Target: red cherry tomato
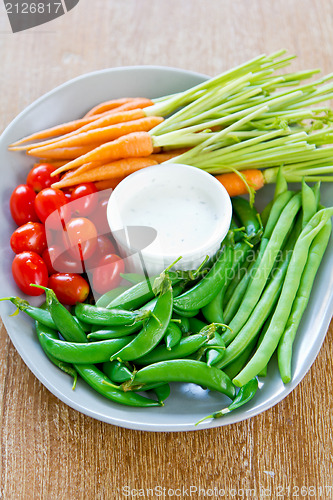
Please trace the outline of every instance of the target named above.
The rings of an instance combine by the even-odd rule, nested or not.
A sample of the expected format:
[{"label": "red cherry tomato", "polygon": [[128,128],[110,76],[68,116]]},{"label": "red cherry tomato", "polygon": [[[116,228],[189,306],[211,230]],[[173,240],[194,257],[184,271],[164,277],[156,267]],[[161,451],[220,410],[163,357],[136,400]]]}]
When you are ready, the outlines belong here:
[{"label": "red cherry tomato", "polygon": [[106,293],[108,291],[119,286],[122,278],[119,274],[124,273],[125,269],[124,262],[118,255],[113,254],[109,254],[101,259],[98,266],[92,272],[92,287],[94,291],[100,294]]},{"label": "red cherry tomato", "polygon": [[99,197],[97,189],[93,183],[85,183],[75,187],[71,193],[71,203],[70,207],[73,215],[86,216],[92,213],[96,208],[98,204],[98,199]]},{"label": "red cherry tomato", "polygon": [[32,188],[26,185],[22,184],[15,188],[11,196],[10,201],[10,209],[12,217],[16,224],[20,226],[30,221],[35,222],[39,221],[35,208],[34,204],[36,195]]},{"label": "red cherry tomato", "polygon": [[67,204],[67,199],[63,192],[57,189],[50,188],[46,188],[39,192],[36,197],[35,202],[35,209],[38,216],[43,223],[50,215],[55,212],[55,213],[46,223],[50,228],[54,228],[52,227],[59,224],[59,218],[65,218],[66,214],[66,210],[61,208]]},{"label": "red cherry tomato", "polygon": [[82,218],[74,218],[69,221],[66,226],[66,231],[64,234],[64,239],[65,245],[69,244],[68,248],[70,252],[76,259],[79,258],[84,261],[93,255],[97,244],[97,232],[95,226],[90,220],[80,217]]},{"label": "red cherry tomato", "polygon": [[94,211],[90,214],[89,218],[95,225],[99,235],[110,233],[110,229],[107,218],[107,207],[109,198],[99,198],[98,205]]},{"label": "red cherry tomato", "polygon": [[52,165],[47,163],[43,163],[34,166],[29,173],[27,177],[27,185],[31,187],[34,191],[38,193],[44,189],[50,187],[54,183],[60,181],[60,176],[58,175],[51,177],[51,173],[57,168]]},{"label": "red cherry tomato", "polygon": [[104,235],[99,235],[101,236],[97,236],[97,244],[95,250],[93,254],[90,258],[85,260],[85,269],[87,270],[95,268],[99,263],[101,259],[107,255],[112,254],[116,254],[117,250],[116,250],[115,246],[108,237]]},{"label": "red cherry tomato", "polygon": [[81,260],[72,256],[68,251],[65,251],[63,247],[52,245],[48,249],[44,251],[42,257],[48,269],[49,274],[62,273],[83,273],[84,269]]},{"label": "red cherry tomato", "polygon": [[43,253],[47,246],[45,229],[43,224],[35,222],[29,222],[16,229],[12,235],[10,240],[10,244],[12,249],[16,254],[20,253],[24,251],[33,251],[40,255]]},{"label": "red cherry tomato", "polygon": [[12,274],[17,285],[25,294],[33,296],[38,296],[44,293],[44,290],[29,286],[31,283],[38,284],[38,285],[47,286],[48,280],[48,273],[46,265],[42,259],[36,252],[26,251],[15,256],[12,265]]},{"label": "red cherry tomato", "polygon": [[59,301],[63,304],[69,305],[73,305],[79,302],[84,302],[89,294],[89,285],[85,279],[78,274],[64,273],[57,273],[49,276],[48,287],[54,291]]}]

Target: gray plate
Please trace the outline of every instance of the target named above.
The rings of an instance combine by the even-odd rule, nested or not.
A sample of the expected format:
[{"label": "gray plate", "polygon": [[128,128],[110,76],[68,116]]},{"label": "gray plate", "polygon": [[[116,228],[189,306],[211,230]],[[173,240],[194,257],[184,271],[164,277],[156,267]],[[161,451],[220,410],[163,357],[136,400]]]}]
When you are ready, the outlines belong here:
[{"label": "gray plate", "polygon": [[[230,400],[219,394],[211,393],[191,384],[173,384],[172,394],[163,408],[140,409],[126,407],[113,403],[94,392],[85,382],[79,380],[76,390],[72,391],[70,378],[51,364],[42,351],[33,330],[32,321],[22,313],[13,319],[8,316],[14,311],[11,303],[1,302],[2,318],[12,341],[24,361],[36,376],[54,395],[73,408],[96,419],[127,428],[151,431],[185,431],[222,426],[241,421],[256,415],[273,406],[287,396],[302,379],[314,361],[323,342],[333,311],[333,243],[332,238],[317,276],[309,304],[301,323],[294,347],[292,382],[286,386],[281,381],[275,359],[270,364],[267,377],[260,383],[260,390],[255,397],[247,406],[213,422],[208,421],[197,427],[193,425],[202,417],[227,405]],[[10,236],[15,228],[9,212],[9,199],[12,191],[17,184],[24,183],[32,161],[23,154],[7,152],[7,145],[33,132],[80,116],[95,104],[113,97],[132,96],[156,97],[180,91],[203,81],[206,76],[173,68],[148,66],[110,69],[81,76],[57,88],[36,101],[22,112],[9,126],[0,139],[1,191],[1,268],[0,297],[20,295],[11,275],[12,252],[9,245]],[[273,186],[264,188],[257,196],[258,208],[263,207],[272,198]],[[333,185],[325,185],[322,189],[322,201],[326,206],[333,203]],[[29,301],[38,305],[38,298]]]}]

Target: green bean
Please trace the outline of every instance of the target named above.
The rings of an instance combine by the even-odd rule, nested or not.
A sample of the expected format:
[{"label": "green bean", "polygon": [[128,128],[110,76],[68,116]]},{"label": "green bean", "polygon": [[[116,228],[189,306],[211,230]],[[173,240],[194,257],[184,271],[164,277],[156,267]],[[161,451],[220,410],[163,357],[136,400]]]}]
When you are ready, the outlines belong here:
[{"label": "green bean", "polygon": [[248,361],[251,356],[256,345],[256,339],[254,339],[244,350],[236,359],[227,366],[225,367],[223,371],[232,379],[241,371]]},{"label": "green bean", "polygon": [[230,379],[226,376],[224,372],[214,367],[208,367],[206,363],[199,361],[184,359],[170,360],[152,364],[139,370],[135,375],[131,382],[123,384],[124,390],[133,390],[133,387],[140,387],[143,391],[145,386],[152,383],[162,382],[166,383],[173,382],[183,382],[194,383],[207,388],[211,390],[220,392],[227,395],[232,399],[235,397],[235,388]]},{"label": "green bean", "polygon": [[165,345],[167,350],[170,350],[176,346],[180,341],[182,337],[182,332],[178,325],[177,325],[173,322],[170,321],[169,326],[168,326],[164,336]]},{"label": "green bean", "polygon": [[225,291],[225,286],[222,287],[216,296],[212,300],[210,303],[203,307],[201,311],[205,319],[209,323],[224,323],[223,308],[223,298]]},{"label": "green bean", "polygon": [[35,328],[39,342],[42,348],[46,355],[52,363],[64,372],[69,375],[73,377],[74,381],[73,382],[73,389],[74,391],[77,381],[77,373],[71,364],[61,361],[57,359],[52,355],[48,351],[45,344],[46,339],[52,339],[56,340],[59,338],[57,331],[37,321],[35,323]]},{"label": "green bean", "polygon": [[313,192],[315,196],[317,209],[317,211],[320,203],[320,188],[321,184],[322,183],[318,182],[313,186]]},{"label": "green bean", "polygon": [[319,232],[313,241],[310,248],[308,257],[301,279],[295,300],[284,331],[279,343],[278,350],[278,363],[281,376],[284,383],[288,383],[291,379],[291,370],[292,348],[294,339],[303,314],[307,306],[315,277],[329,241],[332,228],[331,220]]},{"label": "green bean", "polygon": [[126,364],[115,360],[111,362],[109,361],[103,363],[102,370],[108,377],[112,382],[122,383],[132,379],[132,373],[126,365]]},{"label": "green bean", "polygon": [[264,231],[263,238],[269,239],[270,238],[275,227],[281,215],[287,204],[288,204],[295,194],[293,191],[287,191],[281,193],[274,201],[272,208],[270,212],[268,220]]},{"label": "green bean", "polygon": [[152,351],[145,355],[132,361],[138,365],[146,365],[157,362],[180,358],[184,358],[198,351],[202,346],[206,345],[211,337],[210,333],[199,333],[184,338],[180,340],[179,344],[175,346],[172,350],[168,350],[165,346],[161,345],[155,347]]},{"label": "green bean", "polygon": [[266,225],[272,207],[274,202],[279,196],[281,194],[287,191],[288,190],[288,186],[284,176],[282,167],[280,167],[278,171],[275,187],[275,191],[273,200],[267,204],[265,208],[261,214],[261,219],[264,226]]},{"label": "green bean", "polygon": [[274,270],[274,276],[266,286],[261,296],[249,318],[238,333],[237,335],[229,331],[225,332],[222,337],[228,347],[227,347],[224,358],[216,365],[220,368],[223,368],[238,357],[241,353],[252,340],[256,338],[263,324],[266,320],[278,300],[292,255],[292,250],[299,235],[301,222],[299,217],[293,231],[290,236],[283,252],[282,259]]},{"label": "green bean", "polygon": [[258,388],[258,382],[257,378],[252,378],[249,382],[239,389],[238,393],[233,401],[228,407],[221,410],[213,413],[203,418],[195,424],[197,425],[206,420],[210,418],[214,419],[219,418],[244,405],[253,399],[253,398],[257,392]]},{"label": "green bean", "polygon": [[161,284],[161,289],[160,294],[157,299],[156,306],[154,307],[153,314],[143,328],[128,345],[114,354],[111,360],[118,358],[123,361],[130,361],[146,354],[152,350],[160,341],[163,337],[170,322],[173,304],[173,296],[171,282],[167,274]]},{"label": "green bean", "polygon": [[44,340],[45,347],[50,354],[60,361],[76,364],[85,364],[90,363],[94,364],[101,363],[108,361],[112,355],[124,347],[136,337],[134,336],[129,336],[124,338],[87,343],[83,343],[65,342],[61,340],[57,340],[46,337]]},{"label": "green bean", "polygon": [[128,290],[128,287],[123,286],[119,286],[119,287],[113,289],[107,292],[100,297],[96,302],[96,306],[103,307],[107,307],[110,303],[110,302],[116,298],[121,294]]},{"label": "green bean", "polygon": [[110,379],[96,367],[91,364],[77,364],[75,367],[80,376],[96,391],[105,397],[113,401],[124,405],[138,407],[150,407],[161,406],[158,402],[131,392],[125,393],[120,389],[115,388]]},{"label": "green bean", "polygon": [[246,274],[250,265],[253,261],[251,261],[247,258],[244,263],[240,267],[235,275],[227,287],[225,293],[223,297],[223,307],[225,307],[228,303],[232,296],[236,288]]},{"label": "green bean", "polygon": [[[259,347],[269,327],[271,319],[272,319],[274,312],[274,308],[266,320],[264,324],[257,343],[257,348]],[[267,375],[267,365],[258,373],[258,377],[266,377]]]},{"label": "green bean", "polygon": [[252,378],[257,375],[268,362],[276,348],[285,329],[300,282],[301,278],[307,259],[310,246],[316,236],[333,215],[333,208],[323,209],[316,213],[305,227],[296,242],[282,290],[277,306],[269,327],[265,335],[261,344],[249,362],[237,376],[234,380],[235,385],[240,386],[244,385]]},{"label": "green bean", "polygon": [[[289,201],[283,210],[274,229],[264,252],[260,260],[260,266],[256,270],[250,282],[242,302],[236,314],[229,325],[235,337],[248,319],[258,301],[273,267],[275,260],[282,245],[293,223],[295,217],[301,206],[301,194],[297,194]],[[274,203],[271,213],[273,213],[275,204]],[[265,233],[270,222],[269,218]],[[283,193],[282,196],[289,193]]]},{"label": "green bean", "polygon": [[134,323],[143,321],[147,319],[151,316],[151,310],[131,311],[120,309],[111,309],[94,306],[89,304],[77,303],[75,307],[75,315],[82,321],[90,324],[106,326],[112,326],[131,325]]},{"label": "green bean", "polygon": [[302,198],[303,220],[303,228],[304,228],[316,212],[317,210],[317,202],[316,197],[312,189],[305,183],[304,179],[303,178],[302,185]]},{"label": "green bean", "polygon": [[224,320],[226,324],[229,324],[238,309],[246,291],[253,274],[256,261],[253,261],[247,269],[247,271],[236,287],[230,299],[226,305],[224,311]]}]

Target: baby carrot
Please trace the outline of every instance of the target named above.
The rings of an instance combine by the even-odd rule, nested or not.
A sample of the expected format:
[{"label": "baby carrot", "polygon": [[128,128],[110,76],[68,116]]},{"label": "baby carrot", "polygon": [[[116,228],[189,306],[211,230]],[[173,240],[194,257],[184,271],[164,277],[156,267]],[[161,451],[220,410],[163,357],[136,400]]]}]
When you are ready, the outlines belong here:
[{"label": "baby carrot", "polygon": [[84,117],[89,117],[96,114],[116,109],[122,108],[123,110],[127,109],[131,109],[142,108],[152,105],[154,103],[150,99],[144,98],[125,98],[121,99],[115,99],[101,103],[92,108]]},{"label": "baby carrot", "polygon": [[163,118],[153,116],[151,117],[147,117],[123,123],[119,123],[102,128],[100,128],[77,134],[67,139],[57,141],[48,146],[35,148],[31,150],[40,155],[42,152],[44,156],[48,156],[50,150],[58,148],[81,146],[98,142],[101,143],[111,141],[132,132],[145,131],[147,132],[163,121]]},{"label": "baby carrot", "polygon": [[77,175],[73,175],[52,185],[53,188],[63,188],[87,182],[92,182],[109,179],[123,177],[128,175],[140,169],[157,164],[157,162],[148,158],[129,158],[127,159],[118,160],[111,163],[93,168],[84,173]]},{"label": "baby carrot", "polygon": [[61,167],[52,173],[52,176],[56,175],[64,171],[72,169],[86,163],[93,162],[103,163],[125,158],[136,157],[143,157],[151,155],[153,151],[153,148],[151,136],[146,132],[133,132],[110,142],[105,143]]},{"label": "baby carrot", "polygon": [[73,160],[84,155],[96,147],[96,144],[89,145],[73,147],[62,147],[53,149],[43,152],[39,153],[36,147],[27,151],[28,156],[33,156],[38,158],[42,158],[46,160],[52,159],[61,160]]},{"label": "baby carrot", "polygon": [[[233,172],[231,173],[227,173],[215,176],[216,178],[226,189],[228,193],[231,197],[249,193],[246,185],[240,176]],[[256,191],[260,189],[264,186],[264,179],[263,175],[261,171],[257,169],[253,169],[249,170],[245,170],[241,171],[249,185],[252,188]]]},{"label": "baby carrot", "polygon": [[9,147],[10,150],[19,150],[18,146],[24,143],[29,142],[33,140],[37,140],[63,135],[75,131],[83,126],[92,122],[110,113],[105,113],[103,114],[95,115],[89,117],[68,122],[37,132],[21,139],[11,144]]},{"label": "baby carrot", "polygon": [[132,110],[112,113],[108,113],[104,115],[101,115],[101,117],[88,123],[80,128],[62,136],[45,141],[33,144],[18,146],[11,150],[19,151],[34,148],[47,146],[69,138],[80,133],[86,132],[90,130],[101,128],[120,123],[131,121],[145,117],[145,115],[141,108]]},{"label": "baby carrot", "polygon": [[108,189],[113,189],[126,177],[118,177],[116,178],[103,180],[95,182],[95,186],[98,191],[100,191]]}]

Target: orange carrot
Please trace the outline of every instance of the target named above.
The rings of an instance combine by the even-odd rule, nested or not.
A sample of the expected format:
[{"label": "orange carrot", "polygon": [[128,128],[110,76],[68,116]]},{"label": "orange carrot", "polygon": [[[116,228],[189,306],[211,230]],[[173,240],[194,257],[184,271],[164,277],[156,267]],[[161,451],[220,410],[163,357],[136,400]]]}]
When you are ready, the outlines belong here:
[{"label": "orange carrot", "polygon": [[72,169],[86,163],[91,162],[105,163],[120,159],[135,157],[143,157],[151,155],[153,151],[153,146],[151,136],[146,132],[133,132],[107,143],[106,143],[70,162],[66,165],[53,172],[52,175],[56,175],[64,171]]},{"label": "orange carrot", "polygon": [[51,128],[45,129],[39,132],[34,133],[15,142],[9,146],[9,150],[18,150],[18,146],[24,143],[29,142],[33,140],[38,140],[46,138],[58,136],[72,132],[77,130],[85,125],[93,122],[101,117],[109,115],[111,113],[104,113],[102,114],[96,115],[89,117],[72,121],[55,126]]},{"label": "orange carrot", "polygon": [[46,146],[56,143],[60,140],[64,140],[69,138],[80,133],[86,132],[92,130],[105,127],[119,123],[131,121],[145,117],[143,110],[139,108],[134,110],[119,112],[111,114],[112,113],[107,113],[106,115],[102,115],[101,118],[94,120],[78,129],[62,136],[38,143],[14,147],[10,149],[16,151],[17,151]]},{"label": "orange carrot", "polygon": [[51,160],[73,160],[78,157],[84,155],[96,147],[96,145],[88,145],[86,146],[70,147],[58,148],[39,153],[37,148],[32,149],[27,151],[27,154],[38,158],[42,158],[46,161]]},{"label": "orange carrot", "polygon": [[112,110],[128,105],[125,109],[143,108],[153,104],[150,99],[142,98],[125,98],[121,99],[115,99],[101,103],[91,109],[85,116],[85,118],[104,112]]},{"label": "orange carrot", "polygon": [[118,177],[116,178],[105,180],[95,182],[95,186],[98,191],[106,190],[107,189],[113,189],[126,177]]},{"label": "orange carrot", "polygon": [[124,177],[140,169],[148,167],[148,166],[157,165],[156,161],[146,158],[129,158],[120,160],[104,165],[93,168],[84,173],[76,175],[73,175],[52,185],[55,188],[63,188],[87,182],[94,182],[102,180]]},{"label": "orange carrot", "polygon": [[[229,173],[222,174],[215,176],[218,181],[225,187],[228,193],[231,197],[249,193],[246,185],[239,175],[233,172]],[[240,172],[245,178],[249,185],[251,187],[256,191],[260,189],[264,186],[264,179],[263,175],[261,171],[257,169],[252,169],[250,170],[244,170]]]},{"label": "orange carrot", "polygon": [[188,148],[177,148],[179,149],[175,149],[168,151],[160,153],[153,153],[150,157],[159,163],[172,159],[188,151]]},{"label": "orange carrot", "polygon": [[163,118],[152,116],[122,123],[118,123],[110,126],[76,134],[68,139],[60,140],[48,146],[31,149],[40,156],[41,152],[44,156],[48,156],[49,151],[53,149],[58,148],[81,146],[98,142],[102,143],[111,141],[132,132],[145,131],[147,132],[163,121]]}]

